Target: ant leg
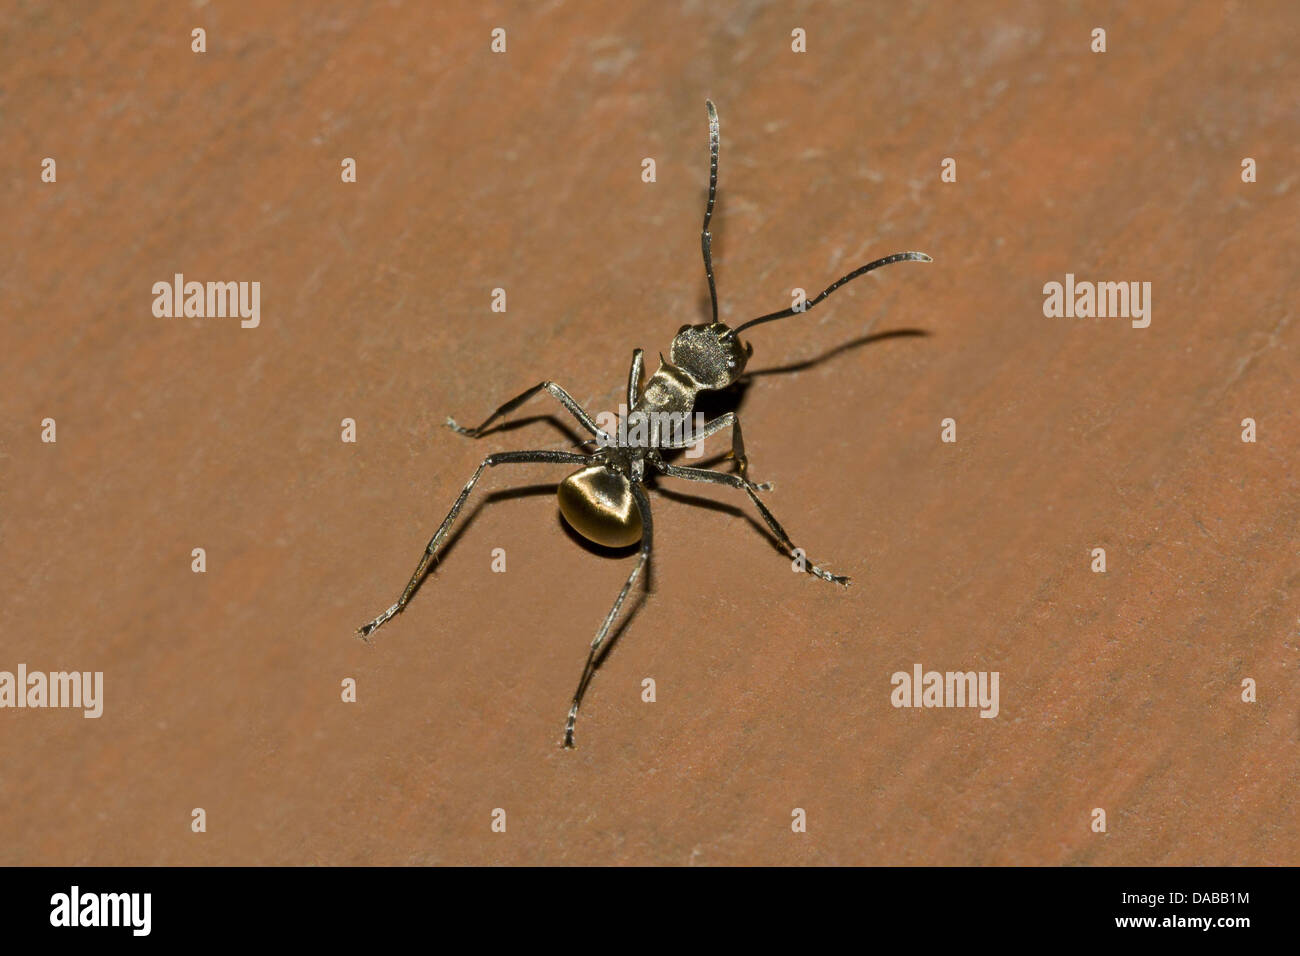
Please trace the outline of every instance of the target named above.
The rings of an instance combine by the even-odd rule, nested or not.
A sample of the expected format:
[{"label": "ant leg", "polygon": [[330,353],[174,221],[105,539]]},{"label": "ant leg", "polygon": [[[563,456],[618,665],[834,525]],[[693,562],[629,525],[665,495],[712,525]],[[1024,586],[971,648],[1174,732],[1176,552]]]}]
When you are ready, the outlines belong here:
[{"label": "ant leg", "polygon": [[641,518],[643,530],[641,546],[637,562],[619,593],[592,643],[584,669],[567,718],[563,744],[564,748],[573,748],[574,725],[581,702],[596,667],[603,644],[632,586],[650,558],[652,542],[652,522],[649,501],[640,485],[632,482],[631,489]]},{"label": "ant leg", "polygon": [[643,357],[644,353],[642,349],[638,348],[634,350],[629,374],[627,394],[627,408],[629,412],[638,405],[643,369]]},{"label": "ant leg", "polygon": [[[728,427],[731,428],[732,445],[731,456],[736,463],[737,471],[741,478],[747,479],[748,460],[745,451],[740,421],[734,412],[727,412],[702,427],[699,431],[675,440],[660,443],[658,447],[665,449],[685,448],[695,444]],[[772,484],[767,482],[754,485],[757,490],[763,491],[771,490]]]},{"label": "ant leg", "polygon": [[825,581],[838,583],[847,587],[851,580],[846,576],[833,574],[801,558],[804,552],[796,547],[775,517],[757,496],[755,485],[742,477],[704,469],[675,466],[652,460],[652,464],[661,472],[671,477],[722,484],[745,490],[757,508],[769,528],[791,557],[803,560],[804,568],[807,572]]},{"label": "ant leg", "polygon": [[492,422],[516,409],[544,389],[567,409],[591,434],[599,436],[601,432],[597,425],[586,412],[561,386],[549,381],[544,381],[522,393],[501,406],[480,425],[474,428],[466,428],[459,425],[449,416],[446,421],[447,426],[460,434],[475,438],[480,437]]},{"label": "ant leg", "polygon": [[488,456],[479,466],[454,503],[450,511],[428,544],[416,569],[397,602],[371,622],[358,629],[360,636],[365,639],[379,627],[396,614],[402,611],[421,581],[474,486],[487,468],[503,463],[586,463],[591,459],[588,455],[558,451],[515,451],[496,453]]}]

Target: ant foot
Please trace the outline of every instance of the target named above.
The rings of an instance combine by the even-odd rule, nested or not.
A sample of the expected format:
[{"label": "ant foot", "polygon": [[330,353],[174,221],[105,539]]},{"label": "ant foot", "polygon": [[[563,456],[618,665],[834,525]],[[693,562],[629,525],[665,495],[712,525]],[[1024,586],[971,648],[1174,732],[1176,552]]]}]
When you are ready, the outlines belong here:
[{"label": "ant foot", "polygon": [[562,747],[564,749],[575,749],[574,738],[574,729],[576,721],[577,709],[576,703],[571,709],[566,722],[564,737]]},{"label": "ant foot", "polygon": [[843,575],[837,575],[813,565],[810,570],[816,576],[828,582],[839,584],[846,588],[850,586],[851,578]]},{"label": "ant foot", "polygon": [[457,424],[454,419],[449,416],[445,422],[446,426],[459,434],[474,438],[478,438],[478,429],[470,428],[466,428]]}]

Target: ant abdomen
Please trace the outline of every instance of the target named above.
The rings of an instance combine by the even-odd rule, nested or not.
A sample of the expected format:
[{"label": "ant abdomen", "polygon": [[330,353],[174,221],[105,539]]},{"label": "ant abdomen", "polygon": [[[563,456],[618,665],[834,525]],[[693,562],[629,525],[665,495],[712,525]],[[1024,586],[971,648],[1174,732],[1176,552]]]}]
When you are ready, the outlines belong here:
[{"label": "ant abdomen", "polygon": [[584,468],[567,477],[558,487],[557,496],[560,509],[568,525],[585,538],[597,544],[612,548],[626,547],[640,542],[643,531],[642,522],[627,476],[602,464]]}]

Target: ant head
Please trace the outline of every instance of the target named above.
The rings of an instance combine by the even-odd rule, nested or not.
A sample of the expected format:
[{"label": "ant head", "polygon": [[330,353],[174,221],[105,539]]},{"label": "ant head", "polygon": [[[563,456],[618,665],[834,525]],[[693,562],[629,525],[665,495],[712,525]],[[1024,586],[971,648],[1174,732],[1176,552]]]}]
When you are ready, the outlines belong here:
[{"label": "ant head", "polygon": [[748,357],[752,354],[752,346],[742,344],[733,331],[722,322],[697,325],[684,325],[678,331],[671,345],[670,356],[672,364],[685,372],[705,389],[722,389],[735,382],[743,374]]}]

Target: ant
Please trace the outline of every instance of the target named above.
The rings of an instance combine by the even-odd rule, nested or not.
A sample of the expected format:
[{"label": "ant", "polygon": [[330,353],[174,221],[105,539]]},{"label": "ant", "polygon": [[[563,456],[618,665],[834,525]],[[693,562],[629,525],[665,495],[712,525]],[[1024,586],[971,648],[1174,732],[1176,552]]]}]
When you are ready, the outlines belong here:
[{"label": "ant", "polygon": [[[700,242],[712,308],[711,323],[681,326],[670,347],[670,356],[642,387],[644,350],[635,348],[628,380],[626,426],[634,422],[641,427],[617,429],[617,438],[603,431],[565,389],[551,381],[543,381],[502,405],[476,428],[464,428],[448,417],[447,427],[472,438],[481,437],[492,423],[544,391],[558,401],[594,438],[582,442],[599,446],[593,454],[552,450],[498,452],[487,456],[466,484],[427,547],[397,603],[357,631],[363,640],[405,607],[422,580],[484,470],[501,464],[548,463],[582,466],[558,485],[558,504],[567,523],[585,539],[614,549],[641,543],[636,562],[594,638],[565,725],[563,747],[572,748],[577,713],[607,637],[632,586],[649,563],[652,544],[652,513],[644,487],[647,466],[666,477],[725,485],[745,492],[783,548],[815,577],[848,587],[849,579],[808,563],[758,495],[772,486],[750,482],[740,422],[734,412],[725,413],[689,435],[681,427],[664,429],[663,422],[687,422],[701,391],[726,389],[741,377],[753,347],[738,338],[743,330],[806,312],[850,280],[886,265],[904,261],[931,262],[931,257],[921,252],[903,252],[877,259],[840,278],[815,297],[797,306],[758,317],[732,329],[719,321],[709,227],[715,203],[720,136],[718,116],[713,102],[706,101],[710,141],[710,180]],[[672,465],[661,452],[686,448],[724,429],[730,429],[735,473]]]}]

